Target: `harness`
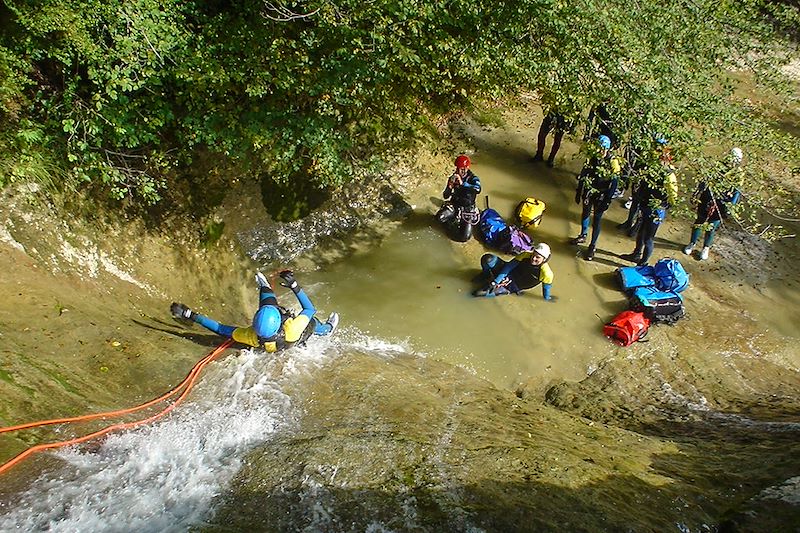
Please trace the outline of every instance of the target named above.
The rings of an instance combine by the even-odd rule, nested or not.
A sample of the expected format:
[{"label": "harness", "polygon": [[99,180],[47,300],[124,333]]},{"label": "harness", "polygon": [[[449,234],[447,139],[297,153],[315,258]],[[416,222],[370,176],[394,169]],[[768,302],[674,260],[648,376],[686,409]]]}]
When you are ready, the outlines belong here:
[{"label": "harness", "polygon": [[480,212],[474,204],[469,207],[461,207],[460,210],[461,219],[465,222],[469,224],[474,225],[478,224],[480,217]]}]

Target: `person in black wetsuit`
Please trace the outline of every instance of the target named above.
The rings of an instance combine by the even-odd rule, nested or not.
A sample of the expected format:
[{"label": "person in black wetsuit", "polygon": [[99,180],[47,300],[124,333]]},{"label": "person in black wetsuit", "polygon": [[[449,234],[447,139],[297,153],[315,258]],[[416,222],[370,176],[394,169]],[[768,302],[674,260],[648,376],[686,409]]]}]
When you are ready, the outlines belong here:
[{"label": "person in black wetsuit", "polygon": [[485,284],[480,288],[472,293],[476,297],[489,297],[513,294],[520,294],[525,290],[529,289],[541,284],[543,298],[548,301],[554,301],[551,291],[554,275],[548,263],[551,255],[550,247],[545,243],[538,243],[532,251],[519,254],[509,261],[505,261],[494,254],[485,254],[481,259],[482,273],[474,280]]},{"label": "person in black wetsuit", "polygon": [[676,170],[672,164],[673,158],[669,148],[664,148],[659,159],[661,164],[648,175],[642,177],[640,185],[641,202],[640,206],[642,221],[637,234],[635,249],[632,253],[621,255],[622,259],[636,263],[640,266],[646,265],[654,249],[654,238],[660,226],[665,219],[669,208],[674,205],[677,197],[678,189]]},{"label": "person in black wetsuit", "polygon": [[597,140],[597,152],[587,161],[578,177],[578,184],[576,189],[575,202],[582,206],[581,217],[581,230],[579,235],[568,242],[572,244],[580,245],[586,241],[589,227],[593,227],[590,243],[583,256],[585,260],[590,261],[594,258],[597,243],[601,230],[601,222],[603,215],[610,206],[612,201],[613,195],[616,190],[621,170],[620,159],[613,154],[611,141],[606,135],[600,135]]},{"label": "person in black wetsuit", "polygon": [[553,133],[553,143],[547,161],[547,166],[553,167],[556,155],[560,147],[564,133],[573,133],[575,129],[577,121],[577,117],[567,118],[564,114],[552,109],[545,116],[538,132],[537,147],[537,151],[533,159],[535,161],[543,161],[547,135],[552,131]]},{"label": "person in black wetsuit", "polygon": [[455,169],[453,173],[448,179],[447,184],[442,194],[445,202],[436,214],[436,219],[445,226],[453,239],[464,242],[470,238],[473,226],[478,223],[480,214],[476,204],[476,197],[481,191],[481,183],[479,178],[470,170],[471,162],[467,155],[459,155],[455,161]]}]

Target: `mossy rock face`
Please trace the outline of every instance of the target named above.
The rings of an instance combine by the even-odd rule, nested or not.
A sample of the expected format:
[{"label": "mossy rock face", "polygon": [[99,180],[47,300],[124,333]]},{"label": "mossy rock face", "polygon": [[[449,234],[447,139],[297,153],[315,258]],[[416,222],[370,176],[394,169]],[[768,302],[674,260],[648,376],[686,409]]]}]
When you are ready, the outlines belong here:
[{"label": "mossy rock face", "polygon": [[279,182],[269,176],[261,176],[260,183],[263,204],[270,215],[276,222],[288,222],[307,216],[315,209],[321,206],[330,196],[330,193],[300,176],[295,176],[288,180]]}]

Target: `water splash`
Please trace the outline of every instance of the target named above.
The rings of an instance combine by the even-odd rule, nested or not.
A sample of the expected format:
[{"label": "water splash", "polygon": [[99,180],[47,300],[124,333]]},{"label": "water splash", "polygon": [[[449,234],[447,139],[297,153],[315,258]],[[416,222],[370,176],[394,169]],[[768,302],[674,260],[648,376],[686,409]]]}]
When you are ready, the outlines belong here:
[{"label": "water splash", "polygon": [[56,453],[67,464],[44,474],[13,504],[0,506],[0,531],[183,531],[208,517],[214,499],[227,485],[241,466],[247,452],[282,431],[290,431],[298,416],[285,390],[297,377],[335,357],[338,351],[329,339],[315,339],[308,346],[291,350],[277,357],[266,357],[263,352],[244,350],[213,364],[192,393],[189,400],[161,422],[140,429],[110,436],[93,449],[73,447]]}]

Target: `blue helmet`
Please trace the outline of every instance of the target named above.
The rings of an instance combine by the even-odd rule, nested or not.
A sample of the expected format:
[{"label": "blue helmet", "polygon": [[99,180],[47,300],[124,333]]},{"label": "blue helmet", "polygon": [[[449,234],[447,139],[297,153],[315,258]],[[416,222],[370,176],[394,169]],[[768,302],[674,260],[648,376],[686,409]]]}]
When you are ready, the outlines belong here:
[{"label": "blue helmet", "polygon": [[260,308],[254,316],[252,325],[257,336],[263,338],[270,338],[277,334],[281,325],[281,314],[275,306],[267,305]]},{"label": "blue helmet", "polygon": [[608,136],[604,135],[600,135],[598,138],[598,141],[601,147],[605,149],[610,149],[611,147],[611,140]]}]

